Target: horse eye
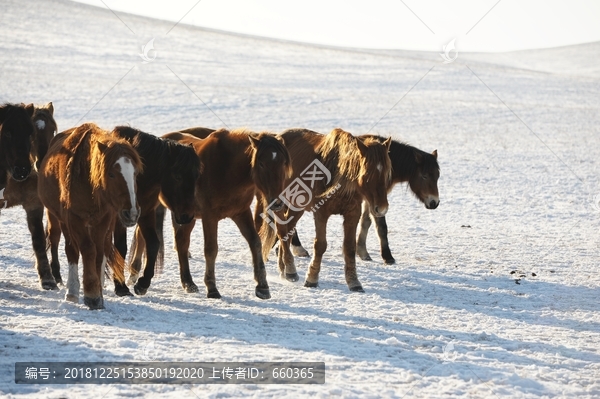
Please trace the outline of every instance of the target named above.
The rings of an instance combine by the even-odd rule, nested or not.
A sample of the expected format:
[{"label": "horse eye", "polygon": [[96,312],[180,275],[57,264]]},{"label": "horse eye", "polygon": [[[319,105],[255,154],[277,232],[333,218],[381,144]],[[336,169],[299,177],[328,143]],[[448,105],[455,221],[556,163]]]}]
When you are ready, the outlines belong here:
[{"label": "horse eye", "polygon": [[173,178],[175,182],[180,183],[181,183],[182,179],[183,178],[179,175],[173,175]]},{"label": "horse eye", "polygon": [[422,179],[425,180],[429,179],[428,178],[428,175],[424,175],[426,174],[422,175]]},{"label": "horse eye", "polygon": [[110,178],[114,178],[115,177],[114,173],[110,172],[109,171],[109,176]]}]

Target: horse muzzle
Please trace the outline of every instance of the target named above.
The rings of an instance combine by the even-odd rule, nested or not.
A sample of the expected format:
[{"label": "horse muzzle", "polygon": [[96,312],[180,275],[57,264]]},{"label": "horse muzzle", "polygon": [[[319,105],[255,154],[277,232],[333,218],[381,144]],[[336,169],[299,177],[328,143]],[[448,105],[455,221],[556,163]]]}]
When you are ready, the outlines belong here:
[{"label": "horse muzzle", "polygon": [[11,178],[15,180],[16,181],[25,181],[30,174],[32,170],[30,166],[26,167],[20,166],[15,166],[9,170],[10,172]]},{"label": "horse muzzle", "polygon": [[131,227],[135,226],[139,218],[140,213],[140,209],[136,207],[134,211],[130,210],[123,210],[119,213],[119,217],[122,224],[126,227]]},{"label": "horse muzzle", "polygon": [[269,201],[269,209],[276,212],[279,211],[281,211],[284,207],[284,202],[278,198],[276,198]]},{"label": "horse muzzle", "polygon": [[185,213],[184,214],[176,215],[175,216],[175,222],[180,225],[184,225],[190,223],[193,219],[194,221],[194,217],[193,215],[189,215]]},{"label": "horse muzzle", "polygon": [[436,209],[439,205],[440,202],[439,198],[433,197],[428,197],[424,202],[426,208],[431,210]]}]

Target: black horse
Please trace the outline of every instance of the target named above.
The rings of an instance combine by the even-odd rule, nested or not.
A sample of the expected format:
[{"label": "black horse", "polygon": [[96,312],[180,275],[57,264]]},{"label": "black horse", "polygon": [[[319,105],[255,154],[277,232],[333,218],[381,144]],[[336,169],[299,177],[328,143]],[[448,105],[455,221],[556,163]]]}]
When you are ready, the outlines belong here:
[{"label": "black horse", "polygon": [[43,224],[43,218],[44,208],[37,194],[37,173],[32,171],[31,160],[34,154],[32,144],[36,139],[37,131],[32,121],[35,109],[33,104],[26,105],[6,104],[0,107],[0,195],[0,209],[21,205],[25,209],[28,226],[31,236],[36,259],[36,267],[43,289],[58,289],[57,285],[51,271],[46,251],[46,242]]},{"label": "black horse", "polygon": [[[407,182],[411,190],[427,209],[436,209],[440,203],[437,183],[440,175],[440,171],[437,159],[437,150],[434,150],[431,154],[399,141],[393,140],[390,149],[389,154],[392,165],[392,181],[388,191],[389,193],[396,183]],[[357,241],[357,254],[364,260],[372,260],[366,248],[366,238],[373,219],[375,223],[380,241],[381,254],[386,264],[394,264],[395,260],[392,256],[387,237],[388,230],[385,216],[373,218],[364,203],[360,226],[360,230]],[[292,250],[296,256],[308,256],[308,252],[303,248],[296,232],[292,238]],[[386,141],[385,137],[369,135],[361,135],[360,139],[375,138],[381,142]]]},{"label": "black horse", "polygon": [[[144,165],[143,172],[137,175],[137,200],[142,212],[137,222],[147,246],[146,259],[143,275],[135,283],[134,290],[136,294],[143,295],[147,292],[156,268],[162,268],[163,257],[161,241],[162,237],[157,232],[155,208],[161,203],[171,210],[175,222],[180,225],[187,224],[194,220],[195,204],[195,190],[200,168],[200,161],[193,147],[181,144],[172,140],[160,138],[133,128],[124,126],[119,126],[114,129],[111,134],[128,140],[136,150],[141,158]],[[114,230],[114,238],[115,246],[124,258],[127,252],[127,230],[118,222]],[[126,285],[115,280],[115,293],[119,296],[132,295]]]}]

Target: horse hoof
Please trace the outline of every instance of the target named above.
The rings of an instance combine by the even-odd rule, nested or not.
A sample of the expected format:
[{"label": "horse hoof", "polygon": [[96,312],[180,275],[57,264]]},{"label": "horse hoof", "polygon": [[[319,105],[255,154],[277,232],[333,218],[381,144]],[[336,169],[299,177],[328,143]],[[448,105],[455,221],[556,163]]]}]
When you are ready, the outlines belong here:
[{"label": "horse hoof", "polygon": [[88,306],[90,310],[104,309],[103,298],[101,297],[94,298],[86,297],[84,295],[84,304]]},{"label": "horse hoof", "polygon": [[121,287],[115,288],[115,294],[120,297],[129,296],[133,296],[133,294],[132,294],[127,286],[123,286],[125,287]]},{"label": "horse hoof", "polygon": [[79,299],[79,297],[74,295],[68,294],[65,296],[65,300],[74,303],[78,303]]},{"label": "horse hoof", "polygon": [[313,282],[305,281],[304,286],[304,287],[311,288],[317,288],[318,286],[318,282]]},{"label": "horse hoof", "polygon": [[199,292],[197,285],[193,284],[187,284],[183,287],[186,293],[195,293]]},{"label": "horse hoof", "polygon": [[394,258],[390,258],[388,259],[384,259],[384,264],[387,265],[392,265],[396,263],[396,262]]},{"label": "horse hoof", "polygon": [[218,290],[214,290],[216,291],[209,291],[207,294],[207,298],[214,299],[220,299],[221,297],[220,292],[219,294]]},{"label": "horse hoof", "polygon": [[358,292],[363,293],[365,292],[361,285],[357,285],[359,286],[349,287],[349,288],[351,292]]},{"label": "horse hoof", "polygon": [[46,290],[58,290],[58,287],[56,282],[54,281],[46,281],[41,283],[43,289]]},{"label": "horse hoof", "polygon": [[137,283],[134,287],[134,293],[141,296],[146,294],[148,289],[146,286],[146,288],[142,287],[138,284]]},{"label": "horse hoof", "polygon": [[295,282],[299,280],[299,277],[297,273],[286,273],[285,276],[286,280],[291,282]]},{"label": "horse hoof", "polygon": [[359,257],[364,261],[372,261],[372,260],[371,256],[367,253],[368,254],[359,254]]},{"label": "horse hoof", "polygon": [[263,299],[270,299],[271,297],[269,288],[258,288],[258,286],[255,290],[255,294],[258,298]]}]

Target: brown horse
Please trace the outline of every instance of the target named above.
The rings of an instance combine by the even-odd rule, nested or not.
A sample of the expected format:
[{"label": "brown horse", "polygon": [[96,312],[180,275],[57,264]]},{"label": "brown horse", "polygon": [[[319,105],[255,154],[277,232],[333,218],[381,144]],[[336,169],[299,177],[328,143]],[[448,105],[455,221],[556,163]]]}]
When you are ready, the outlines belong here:
[{"label": "brown horse", "polygon": [[[206,268],[204,280],[208,298],[221,298],[215,280],[215,262],[218,250],[218,223],[221,219],[230,218],[234,221],[249,245],[252,254],[254,277],[257,284],[255,295],[263,300],[271,297],[266,277],[266,272],[261,252],[261,242],[254,225],[250,206],[257,191],[270,200],[275,202],[274,207],[280,209],[284,204],[276,198],[283,189],[286,178],[291,173],[289,153],[280,139],[268,133],[255,134],[244,130],[232,131],[221,129],[211,134],[205,139],[200,139],[190,134],[176,132],[162,136],[186,144],[192,144],[202,163],[200,176],[197,182],[195,219],[202,219],[204,236]],[[198,288],[193,281],[189,268],[189,252],[190,236],[196,221],[185,225],[174,224],[176,245],[180,267],[180,275],[183,288],[188,292],[197,292]],[[139,248],[134,252],[141,254]]]},{"label": "brown horse", "polygon": [[38,191],[40,198],[49,211],[48,225],[59,223],[65,238],[65,249],[69,265],[67,300],[78,302],[79,294],[79,283],[77,267],[80,253],[83,261],[83,277],[84,303],[91,309],[100,309],[104,307],[101,282],[105,265],[112,269],[116,279],[124,282],[123,269],[123,260],[112,244],[112,231],[118,215],[121,223],[126,226],[133,226],[137,221],[140,212],[136,199],[135,177],[142,167],[141,160],[136,152],[126,140],[115,138],[92,123],[87,123],[69,131],[58,134],[51,142],[49,150],[41,165],[38,186]]},{"label": "brown horse", "polygon": [[369,211],[376,217],[383,217],[388,209],[387,190],[391,176],[391,163],[388,155],[391,139],[381,142],[375,139],[361,140],[340,129],[335,129],[327,135],[301,129],[286,130],[281,136],[292,157],[293,175],[281,197],[287,206],[287,210],[278,212],[269,205],[266,212],[261,212],[262,201],[257,203],[257,214],[261,214],[264,220],[261,229],[261,235],[263,239],[263,254],[265,258],[278,236],[280,241],[278,265],[282,276],[291,281],[297,281],[298,277],[290,247],[290,238],[293,234],[298,220],[306,210],[313,211],[316,233],[313,258],[304,285],[310,287],[317,287],[322,257],[327,248],[326,233],[327,221],[332,214],[339,214],[343,215],[345,275],[348,286],[351,291],[363,292],[363,288],[357,277],[355,256],[356,248],[355,235],[361,212],[361,204],[364,198],[369,204]]},{"label": "brown horse", "polygon": [[[0,188],[0,208],[8,208],[20,205],[25,209],[28,228],[30,232],[36,260],[36,266],[42,289],[58,289],[57,285],[51,271],[46,252],[46,242],[43,224],[44,207],[38,197],[37,186],[38,177],[36,172],[32,170],[29,162],[29,171],[25,180],[16,180],[10,177],[6,170],[0,167],[0,180],[4,180],[4,186]],[[28,124],[24,119],[21,124],[26,128],[25,133],[33,129],[33,135],[23,134],[23,145],[35,142],[39,131],[32,122],[32,118],[39,110],[30,105],[25,108],[20,117],[30,119]],[[27,157],[27,163],[31,160],[35,152],[34,147],[30,147]],[[13,132],[13,138],[18,138],[19,128],[14,127],[9,129]],[[10,141],[3,141],[1,147]],[[8,127],[10,125],[3,125],[3,129]]]},{"label": "brown horse", "polygon": [[[392,164],[392,183],[389,188],[388,194],[396,184],[406,182],[415,196],[424,204],[427,209],[436,209],[440,203],[437,183],[440,175],[440,171],[437,159],[437,149],[430,154],[404,143],[394,140],[391,144],[389,154]],[[357,241],[357,254],[364,260],[372,260],[366,248],[366,240],[372,220],[375,224],[380,242],[381,254],[385,264],[394,264],[395,260],[391,253],[387,236],[387,225],[385,217],[373,218],[368,209],[367,204],[363,202],[363,212],[361,217],[360,230]],[[308,256],[307,252],[302,246],[296,232],[292,240],[292,250],[296,256]],[[369,135],[362,135],[359,139],[376,139],[384,143],[385,137]]]}]

